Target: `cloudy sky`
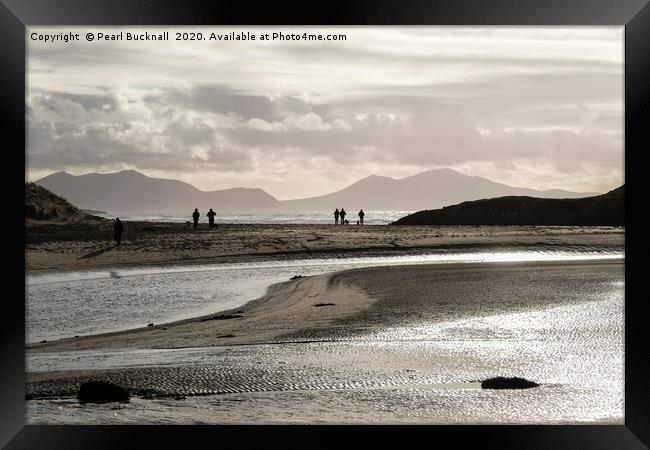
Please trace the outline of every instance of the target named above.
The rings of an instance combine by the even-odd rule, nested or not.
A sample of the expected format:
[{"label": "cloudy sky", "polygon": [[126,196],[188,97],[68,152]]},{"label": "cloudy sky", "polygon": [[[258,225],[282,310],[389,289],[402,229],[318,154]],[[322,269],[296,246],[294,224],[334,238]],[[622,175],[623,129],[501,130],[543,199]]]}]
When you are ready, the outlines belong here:
[{"label": "cloudy sky", "polygon": [[[116,28],[30,27],[27,32],[28,179],[33,180],[59,170],[75,174],[135,169],[151,176],[184,180],[206,191],[237,186],[261,187],[280,200],[330,193],[371,174],[401,178],[429,169],[445,167],[516,186],[604,192],[623,184],[623,27],[484,27],[360,27],[326,28],[304,27],[270,28]],[[158,32],[177,31],[273,33],[344,33],[346,41],[302,41],[86,42],[85,32]],[[28,39],[32,32],[52,33],[81,32],[81,42],[47,43]]]}]

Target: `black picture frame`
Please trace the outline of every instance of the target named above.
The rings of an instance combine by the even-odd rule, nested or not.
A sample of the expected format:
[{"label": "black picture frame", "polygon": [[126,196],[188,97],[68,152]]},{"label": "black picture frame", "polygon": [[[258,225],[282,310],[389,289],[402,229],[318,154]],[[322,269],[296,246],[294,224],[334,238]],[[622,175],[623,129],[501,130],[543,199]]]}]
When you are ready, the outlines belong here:
[{"label": "black picture frame", "polygon": [[625,426],[572,425],[562,426],[420,426],[413,427],[333,426],[286,427],[268,426],[174,426],[25,426],[24,390],[25,376],[25,311],[19,296],[25,292],[20,280],[26,271],[16,261],[25,261],[24,243],[19,238],[4,240],[11,259],[7,282],[15,285],[17,291],[4,297],[6,313],[2,318],[0,349],[2,365],[0,385],[0,444],[10,449],[27,448],[132,448],[139,442],[150,447],[177,445],[183,448],[200,439],[218,446],[233,438],[239,445],[252,443],[254,439],[292,435],[282,445],[300,444],[307,437],[332,443],[332,437],[347,434],[378,441],[397,435],[435,444],[450,440],[455,447],[470,443],[486,448],[646,449],[650,442],[648,362],[650,353],[647,320],[643,313],[646,299],[641,286],[644,268],[641,259],[646,248],[640,209],[632,206],[642,200],[648,148],[647,119],[650,101],[650,7],[647,0],[355,0],[336,0],[319,3],[266,2],[255,5],[239,0],[112,0],[0,0],[0,72],[1,80],[0,112],[5,126],[4,156],[14,156],[16,166],[4,168],[6,181],[11,187],[4,206],[17,209],[3,223],[12,235],[23,229],[24,190],[17,165],[26,162],[19,149],[25,146],[25,26],[40,25],[610,25],[625,26],[625,177],[626,181],[625,346]]}]

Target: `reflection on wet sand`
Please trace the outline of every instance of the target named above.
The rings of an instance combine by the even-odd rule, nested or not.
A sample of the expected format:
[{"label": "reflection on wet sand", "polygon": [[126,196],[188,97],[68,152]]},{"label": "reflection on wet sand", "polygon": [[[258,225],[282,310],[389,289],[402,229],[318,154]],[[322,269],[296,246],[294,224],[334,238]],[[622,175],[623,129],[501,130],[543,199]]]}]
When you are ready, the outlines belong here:
[{"label": "reflection on wet sand", "polygon": [[[337,305],[329,308],[293,306],[290,299],[269,297],[262,303],[243,310],[242,319],[187,323],[156,337],[127,333],[119,338],[131,351],[103,345],[101,337],[87,343],[96,350],[66,350],[64,346],[30,350],[28,396],[28,414],[30,423],[518,423],[623,423],[623,261],[618,260],[601,261],[400,266],[364,268],[289,282],[301,283],[304,302],[329,302]],[[129,405],[80,405],[64,398],[74,393],[80,383],[89,377],[109,379],[130,389],[138,396]],[[489,391],[480,389],[478,381],[497,375],[524,377],[541,384],[537,389]],[[360,309],[340,298],[350,279],[371,301]],[[207,347],[147,350],[154,343],[180,344],[184,335]],[[232,345],[245,332],[261,335],[274,331],[270,340]],[[310,298],[310,285],[325,277],[331,281],[328,295],[319,284],[320,299]],[[267,308],[256,319],[256,308]],[[273,309],[274,301],[288,309]],[[105,336],[104,345],[116,337]],[[217,338],[229,334],[235,338]]]}]

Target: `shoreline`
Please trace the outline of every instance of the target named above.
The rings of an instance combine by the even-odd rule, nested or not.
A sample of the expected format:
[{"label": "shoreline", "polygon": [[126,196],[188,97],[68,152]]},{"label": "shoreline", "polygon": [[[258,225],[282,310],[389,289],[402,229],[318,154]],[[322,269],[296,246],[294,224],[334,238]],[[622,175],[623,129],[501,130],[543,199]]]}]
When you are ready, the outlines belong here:
[{"label": "shoreline", "polygon": [[[264,296],[251,300],[239,307],[177,321],[119,331],[82,336],[75,338],[66,338],[40,343],[26,344],[26,349],[31,352],[129,348],[183,348],[265,343],[292,330],[290,323],[300,321],[311,321],[325,325],[341,315],[341,308],[345,308],[344,314],[351,314],[373,301],[353,286],[332,286],[330,282],[331,274],[327,273],[274,284],[269,286]],[[336,298],[338,302],[338,311],[333,312],[324,306]],[[160,336],[171,329],[172,338]],[[318,299],[305,305],[304,298]],[[249,334],[242,333],[247,329],[253,329],[257,331]],[[191,335],[192,343],[187,343],[190,337],[182,337],[183,334]],[[140,347],[141,343],[149,343],[150,347]],[[308,311],[311,305],[319,311]],[[340,302],[338,298],[345,298],[345,302]]]},{"label": "shoreline", "polygon": [[623,251],[625,247],[617,242],[601,244],[596,244],[592,241],[582,243],[578,240],[570,242],[563,242],[534,241],[528,242],[505,242],[482,243],[478,242],[454,243],[425,246],[382,248],[337,249],[337,248],[314,251],[307,250],[303,251],[245,254],[190,258],[129,262],[122,262],[118,265],[113,262],[102,265],[93,265],[82,267],[71,266],[60,268],[47,268],[27,269],[27,274],[39,275],[44,274],[66,273],[89,270],[132,269],[136,268],[167,267],[230,264],[265,263],[283,261],[304,261],[335,258],[344,260],[358,258],[369,258],[413,256],[442,253],[450,251],[461,250],[484,252],[494,249],[504,251],[523,251],[527,250],[538,251],[573,251],[577,250],[588,251],[593,248],[599,250]]},{"label": "shoreline", "polygon": [[72,231],[63,233],[60,225],[44,225],[27,227],[26,271],[32,274],[91,269],[187,264],[243,263],[282,260],[405,255],[415,255],[427,252],[441,252],[457,249],[474,249],[544,247],[559,249],[573,247],[625,248],[625,228],[603,227],[429,226],[397,226],[375,225],[338,227],[331,225],[223,225],[218,229],[193,231],[175,224],[157,223],[126,223],[129,230],[121,246],[116,247],[105,230],[88,229],[81,226],[80,237]]},{"label": "shoreline", "polygon": [[[105,422],[118,423],[177,420],[181,423],[265,422],[282,410],[281,423],[302,419],[330,422],[371,421],[476,423],[485,421],[546,423],[550,421],[620,423],[622,417],[623,379],[622,339],[624,260],[591,260],[587,261],[446,264],[367,267],[311,276],[273,285],[266,295],[245,305],[229,319],[188,321],[163,330],[141,329],[56,342],[28,350],[25,396],[31,423]],[[83,382],[101,379],[127,389],[133,397],[129,405],[82,405],[74,398]],[[520,376],[540,384],[539,389],[520,391],[480,389],[480,381],[495,376]],[[322,406],[337,404],[336,414],[321,418]],[[225,337],[229,327],[242,334]],[[390,410],[377,412],[380,405],[392,405]],[[567,406],[558,413],[557,402]]]},{"label": "shoreline", "polygon": [[[411,304],[403,298],[406,291],[421,299],[435,284],[433,280],[455,285],[454,277],[470,276],[474,272],[498,278],[498,273],[525,272],[532,267],[550,271],[583,269],[588,272],[599,267],[624,268],[624,259],[595,259],[586,261],[555,261],[428,264],[364,267],[299,278],[270,285],[264,296],[252,300],[239,307],[210,314],[152,326],[105,333],[26,344],[26,350],[33,353],[82,350],[148,349],[169,349],[261,344],[298,341],[331,340],[338,334],[347,337],[369,329],[381,328],[388,323],[410,325],[414,320],[401,317],[416,314],[421,319],[422,315],[418,310],[423,304]],[[522,308],[524,304],[495,299],[496,309],[490,310],[489,305],[475,302],[469,311],[467,297],[454,311],[446,297],[431,319],[435,321]],[[527,306],[539,307],[545,304],[563,304],[567,300],[553,301],[544,300]],[[409,285],[407,280],[414,275],[421,286]],[[471,284],[467,283],[466,295],[471,295]]]}]

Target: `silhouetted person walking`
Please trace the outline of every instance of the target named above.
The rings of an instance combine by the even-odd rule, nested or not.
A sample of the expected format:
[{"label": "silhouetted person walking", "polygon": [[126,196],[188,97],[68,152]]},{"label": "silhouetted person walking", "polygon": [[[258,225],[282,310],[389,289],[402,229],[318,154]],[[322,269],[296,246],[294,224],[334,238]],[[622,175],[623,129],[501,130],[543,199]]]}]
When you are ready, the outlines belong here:
[{"label": "silhouetted person walking", "polygon": [[216,213],[210,208],[209,212],[206,214],[209,220],[209,227],[210,229],[214,228],[215,224],[214,223],[214,218],[216,215]]},{"label": "silhouetted person walking", "polygon": [[359,218],[359,224],[362,225],[364,224],[364,218],[365,214],[363,210],[361,209],[358,214]]},{"label": "silhouetted person walking", "polygon": [[115,218],[114,229],[114,238],[117,243],[117,245],[120,245],[123,232],[123,225],[119,218]]},{"label": "silhouetted person walking", "polygon": [[338,207],[334,212],[335,224],[338,224],[339,218],[340,213],[339,212]]},{"label": "silhouetted person walking", "polygon": [[345,218],[346,214],[347,214],[343,208],[341,208],[340,213],[341,225],[345,224]]},{"label": "silhouetted person walking", "polygon": [[193,228],[196,229],[197,229],[198,225],[198,221],[200,216],[200,214],[197,209],[196,208],[192,215],[193,219]]}]

